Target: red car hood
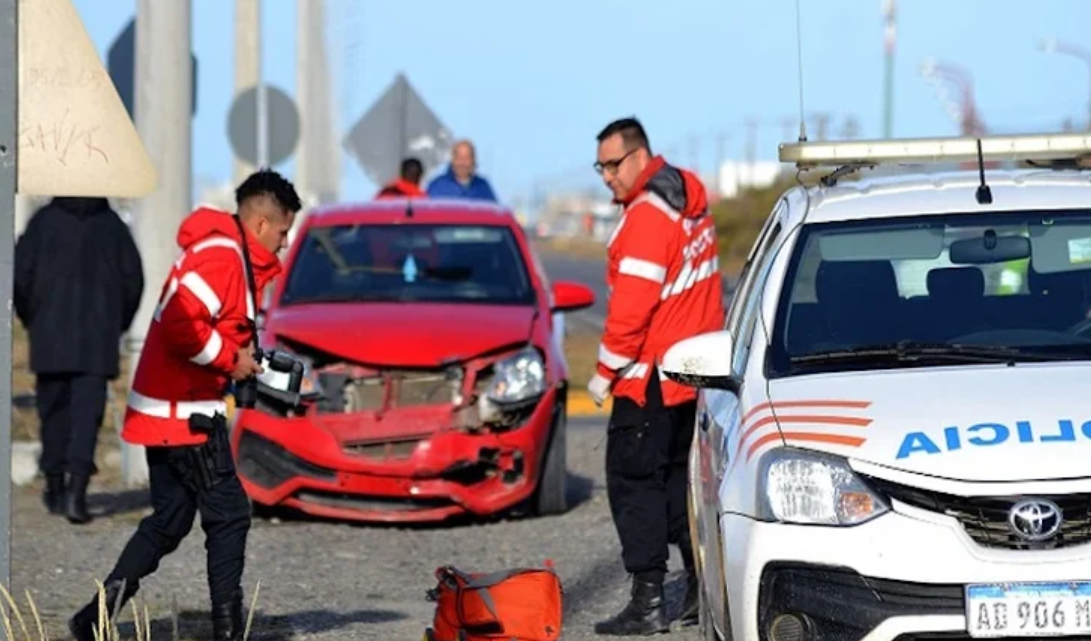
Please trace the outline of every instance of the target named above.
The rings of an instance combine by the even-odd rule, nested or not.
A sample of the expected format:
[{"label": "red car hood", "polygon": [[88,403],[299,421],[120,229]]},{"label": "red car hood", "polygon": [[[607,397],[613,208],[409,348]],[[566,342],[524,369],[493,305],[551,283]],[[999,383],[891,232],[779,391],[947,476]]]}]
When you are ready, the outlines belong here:
[{"label": "red car hood", "polygon": [[470,304],[322,303],[313,305],[297,305],[273,310],[268,319],[267,330],[273,334],[363,365],[414,367],[434,367],[448,360],[464,360],[496,348],[528,341],[535,308],[528,306],[503,306]]}]

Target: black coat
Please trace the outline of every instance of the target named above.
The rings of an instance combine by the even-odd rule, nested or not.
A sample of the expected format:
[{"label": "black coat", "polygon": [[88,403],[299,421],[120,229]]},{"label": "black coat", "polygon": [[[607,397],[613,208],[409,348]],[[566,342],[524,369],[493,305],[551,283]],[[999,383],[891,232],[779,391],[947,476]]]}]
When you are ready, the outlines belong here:
[{"label": "black coat", "polygon": [[113,379],[119,375],[120,337],[131,325],[139,305],[144,285],[141,257],[128,228],[104,198],[59,198],[35,212],[15,247],[14,302],[16,314],[30,334],[30,368],[36,373],[72,373],[95,374]]}]

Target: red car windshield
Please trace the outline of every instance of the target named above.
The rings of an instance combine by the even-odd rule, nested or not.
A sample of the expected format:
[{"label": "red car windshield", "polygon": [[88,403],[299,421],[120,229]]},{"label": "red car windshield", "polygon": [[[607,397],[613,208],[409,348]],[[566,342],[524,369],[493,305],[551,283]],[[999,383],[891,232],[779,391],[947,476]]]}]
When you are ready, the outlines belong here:
[{"label": "red car windshield", "polygon": [[442,302],[498,304],[532,304],[535,298],[526,267],[515,238],[508,228],[499,226],[401,224],[389,225],[327,226],[312,228],[302,242],[291,267],[280,303],[286,305],[325,302]]}]

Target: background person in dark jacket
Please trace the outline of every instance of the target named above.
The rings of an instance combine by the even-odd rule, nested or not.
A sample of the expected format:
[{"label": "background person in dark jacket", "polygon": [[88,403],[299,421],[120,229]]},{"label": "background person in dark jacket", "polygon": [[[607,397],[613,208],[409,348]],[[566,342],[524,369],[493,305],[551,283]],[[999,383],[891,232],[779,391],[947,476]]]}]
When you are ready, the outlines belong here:
[{"label": "background person in dark jacket", "polygon": [[491,186],[487,180],[476,173],[476,155],[474,147],[469,140],[460,140],[453,145],[451,152],[451,162],[447,171],[432,180],[427,189],[430,198],[456,198],[475,199],[496,202],[496,197]]},{"label": "background person in dark jacket", "polygon": [[129,328],[138,308],[144,284],[141,258],[128,228],[104,198],[57,197],[38,211],[31,219],[15,247],[14,303],[17,316],[28,330],[30,341],[30,367],[36,376],[36,401],[41,424],[42,452],[39,465],[47,481],[44,499],[50,513],[63,514],[73,523],[85,523],[91,520],[86,507],[86,491],[90,477],[97,472],[94,460],[98,431],[104,417],[108,381],[119,376],[120,337]]}]

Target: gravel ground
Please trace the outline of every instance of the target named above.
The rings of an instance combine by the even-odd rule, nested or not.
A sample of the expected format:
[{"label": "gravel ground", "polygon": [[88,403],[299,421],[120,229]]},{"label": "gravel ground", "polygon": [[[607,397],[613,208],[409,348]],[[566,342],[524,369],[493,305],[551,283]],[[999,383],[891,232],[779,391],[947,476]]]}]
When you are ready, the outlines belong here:
[{"label": "gravel ground", "polygon": [[[470,571],[488,571],[554,560],[565,588],[565,641],[594,640],[593,622],[612,614],[624,604],[628,587],[606,501],[603,470],[604,436],[602,423],[570,420],[568,441],[569,491],[578,505],[562,516],[432,528],[367,527],[300,520],[256,520],[250,536],[244,585],[250,602],[256,581],[261,583],[251,639],[346,639],[419,640],[432,617],[432,605],[423,596],[434,584],[433,571],[448,563]],[[45,514],[40,502],[40,484],[14,490],[13,593],[21,605],[28,589],[54,639],[66,638],[64,620],[91,596],[96,580],[103,579],[147,507],[144,492],[124,492],[96,486],[91,510],[104,516],[81,528]],[[136,603],[147,608],[153,621],[152,639],[171,639],[176,621],[180,639],[209,638],[203,533],[197,524],[185,543],[143,585]],[[683,598],[677,551],[673,549],[667,592],[673,614]],[[676,628],[668,638],[695,641],[699,638],[695,627]],[[131,610],[122,619],[122,638],[133,639]]]}]

